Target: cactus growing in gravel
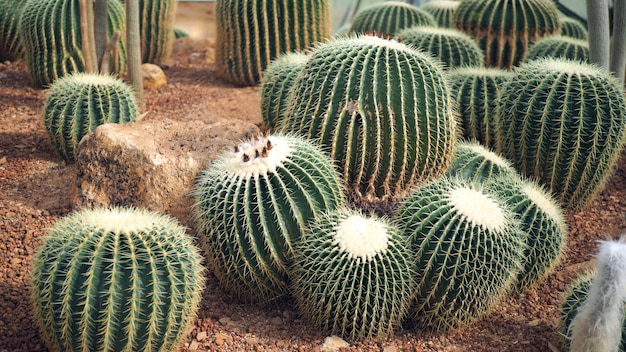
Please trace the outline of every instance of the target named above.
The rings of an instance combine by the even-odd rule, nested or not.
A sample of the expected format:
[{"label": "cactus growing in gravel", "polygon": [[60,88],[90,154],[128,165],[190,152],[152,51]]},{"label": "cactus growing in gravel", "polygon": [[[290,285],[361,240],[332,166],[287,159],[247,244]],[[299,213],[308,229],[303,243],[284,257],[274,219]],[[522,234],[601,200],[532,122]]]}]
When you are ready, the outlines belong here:
[{"label": "cactus growing in gravel", "polygon": [[405,44],[431,54],[432,56],[436,58],[447,68],[452,68],[464,66],[484,66],[484,55],[482,51],[470,36],[458,30],[423,26],[418,26],[405,29],[397,33],[396,39]]},{"label": "cactus growing in gravel", "polygon": [[318,46],[295,81],[289,100],[289,108],[281,125],[284,130],[296,132],[319,142],[338,164],[346,186],[355,199],[378,201],[401,195],[413,184],[443,174],[452,157],[457,136],[455,116],[447,83],[441,66],[426,55],[397,42],[370,36],[355,38],[341,38]]},{"label": "cactus growing in gravel", "polygon": [[455,20],[455,28],[461,30],[474,37],[476,41],[484,52],[486,66],[509,69],[518,65],[525,55],[530,44],[545,36],[558,33],[559,29],[559,17],[556,5],[551,0],[462,0],[457,8]]},{"label": "cactus growing in gravel", "polygon": [[524,269],[519,273],[516,286],[520,291],[533,286],[552,272],[561,259],[565,250],[568,233],[567,225],[559,203],[538,184],[534,182],[522,179],[516,176],[503,175],[486,180],[486,187],[500,195],[520,217],[522,229],[528,234],[526,242],[528,246],[524,254]]},{"label": "cactus growing in gravel", "polygon": [[[28,0],[23,7],[18,27],[18,31],[25,53],[26,62],[31,79],[36,86],[44,86],[50,84],[57,79],[73,72],[83,72],[85,68],[84,54],[81,50],[81,44],[79,0]],[[108,27],[108,35],[111,36],[116,29],[124,33],[125,18],[124,11],[118,0],[109,0]],[[118,42],[117,57],[112,59],[111,72],[116,71],[116,69],[125,67],[126,54],[122,39]],[[119,65],[115,66],[116,61]]]},{"label": "cactus growing in gravel", "polygon": [[436,20],[431,14],[424,11],[417,7],[407,3],[398,1],[386,1],[381,3],[372,5],[361,10],[353,18],[350,29],[350,33],[372,34],[384,37],[391,37],[395,36],[397,32],[403,29],[415,26],[436,26]]},{"label": "cactus growing in gravel", "polygon": [[293,51],[297,52],[305,50],[317,42],[323,41],[331,37],[332,31],[330,19],[330,7],[329,0],[301,0],[269,1],[217,0],[215,9],[217,25],[216,54],[217,71],[221,78],[229,82],[239,85],[254,85],[260,82],[262,73],[272,60],[284,53]]},{"label": "cactus growing in gravel", "polygon": [[526,234],[522,231],[520,222],[506,201],[493,192],[484,188],[482,183],[465,179],[444,177],[418,188],[401,204],[396,216],[396,221],[410,242],[412,250],[416,253],[417,273],[417,291],[409,315],[420,327],[445,330],[462,326],[487,314],[496,303],[500,301],[513,286],[517,276],[523,266],[523,255],[526,249]]},{"label": "cactus growing in gravel", "polygon": [[454,15],[459,4],[459,1],[449,0],[434,0],[425,3],[419,8],[429,13],[434,17],[436,21],[438,26],[444,28],[454,28]]},{"label": "cactus growing in gravel", "polygon": [[457,101],[463,135],[468,140],[476,140],[488,148],[495,149],[498,128],[494,110],[499,92],[504,82],[513,77],[512,72],[496,68],[480,68],[469,67],[456,69],[448,71],[448,77],[452,95]]},{"label": "cactus growing in gravel", "polygon": [[25,2],[21,0],[0,0],[0,62],[7,60],[15,60],[21,58],[23,53],[23,49],[17,32],[17,28],[20,14]]},{"label": "cactus growing in gravel", "polygon": [[610,73],[596,66],[563,59],[546,58],[527,62],[516,69],[514,77],[506,82],[501,91],[501,97],[497,115],[500,125],[498,147],[503,156],[514,162],[514,166],[522,175],[540,180],[568,209],[580,209],[589,203],[601,191],[612,172],[622,151],[626,135],[626,106],[621,85]]},{"label": "cactus growing in gravel", "polygon": [[577,20],[567,17],[560,17],[561,24],[560,33],[563,36],[570,37],[576,39],[583,40],[587,40],[588,34],[587,29],[584,25]]},{"label": "cactus growing in gravel", "polygon": [[406,314],[415,288],[414,282],[415,270],[412,253],[406,240],[395,226],[380,218],[365,216],[358,212],[340,209],[324,215],[311,224],[305,235],[296,245],[295,260],[292,270],[294,280],[293,289],[300,313],[316,325],[342,337],[357,340],[391,335]]},{"label": "cactus growing in gravel", "polygon": [[50,86],[44,105],[44,125],[52,145],[57,154],[67,162],[74,162],[78,145],[82,138],[97,127],[105,123],[123,123],[137,120],[138,111],[134,96],[130,87],[122,81],[110,75],[74,73],[57,80]]},{"label": "cactus growing in gravel", "polygon": [[263,73],[261,83],[261,108],[263,120],[269,128],[274,129],[282,118],[287,108],[288,95],[297,74],[301,71],[305,64],[308,56],[301,53],[290,53],[282,55],[271,63]]},{"label": "cactus growing in gravel", "polygon": [[588,42],[585,40],[581,40],[560,36],[549,36],[541,39],[531,45],[524,60],[524,61],[528,61],[546,57],[560,58],[559,57],[578,61],[588,62],[589,50]]},{"label": "cactus growing in gravel", "polygon": [[194,212],[200,240],[217,277],[222,285],[243,300],[256,301],[272,299],[288,293],[288,270],[294,253],[293,244],[300,238],[307,223],[323,212],[343,205],[344,200],[340,180],[330,159],[316,146],[304,139],[292,136],[275,135],[266,137],[255,137],[240,144],[233,151],[224,153],[202,173],[194,190]]},{"label": "cactus growing in gravel", "polygon": [[38,250],[33,260],[32,281],[32,296],[35,318],[51,351],[170,351],[177,350],[196,314],[204,285],[202,257],[185,230],[169,217],[144,210],[120,208],[87,210],[64,217],[50,230],[49,237]]},{"label": "cactus growing in gravel", "polygon": [[501,174],[517,175],[516,171],[513,167],[510,161],[506,160],[482,145],[476,142],[459,142],[450,167],[446,170],[446,175],[450,177],[460,177],[471,180],[480,181],[486,181]]}]

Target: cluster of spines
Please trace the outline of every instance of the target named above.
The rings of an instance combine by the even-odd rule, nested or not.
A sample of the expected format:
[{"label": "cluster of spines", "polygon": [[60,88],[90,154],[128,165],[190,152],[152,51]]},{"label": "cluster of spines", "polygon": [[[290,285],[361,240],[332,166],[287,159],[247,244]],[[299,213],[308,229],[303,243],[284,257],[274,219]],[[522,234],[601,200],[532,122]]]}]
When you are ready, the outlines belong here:
[{"label": "cluster of spines", "polygon": [[510,161],[503,158],[486,147],[474,141],[470,142],[464,141],[457,144],[456,150],[450,166],[446,171],[446,176],[451,177],[458,177],[480,182],[487,181],[499,175],[518,175]]},{"label": "cluster of spines", "polygon": [[405,2],[395,1],[386,1],[379,4],[372,5],[363,9],[355,15],[351,23],[350,32],[360,34],[369,34],[384,37],[394,37],[399,30],[416,26],[436,26],[436,22],[433,16],[429,13],[415,6]]},{"label": "cluster of spines", "polygon": [[548,57],[569,59],[584,62],[588,62],[589,50],[588,42],[585,40],[581,40],[563,36],[549,36],[541,39],[531,45],[524,60],[527,61]]},{"label": "cluster of spines", "polygon": [[577,20],[572,18],[566,17],[560,17],[561,26],[560,33],[563,36],[570,37],[576,39],[583,40],[587,40],[588,36],[587,28],[581,23]]},{"label": "cluster of spines", "polygon": [[454,18],[456,10],[459,4],[459,1],[451,0],[433,0],[427,2],[420,6],[420,10],[421,9],[429,13],[434,17],[436,21],[438,26],[444,28],[454,28]]}]

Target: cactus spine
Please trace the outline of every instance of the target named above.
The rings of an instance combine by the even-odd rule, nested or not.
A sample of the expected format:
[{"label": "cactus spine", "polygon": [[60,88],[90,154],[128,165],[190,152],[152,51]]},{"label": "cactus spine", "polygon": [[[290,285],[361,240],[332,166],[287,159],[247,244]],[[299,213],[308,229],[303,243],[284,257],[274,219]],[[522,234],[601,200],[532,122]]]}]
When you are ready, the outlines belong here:
[{"label": "cactus spine", "polygon": [[263,73],[261,83],[261,109],[264,123],[271,129],[274,129],[282,119],[287,109],[288,96],[296,76],[301,71],[305,64],[308,56],[301,53],[290,53],[282,55],[271,63]]},{"label": "cactus spine", "polygon": [[501,157],[487,148],[476,142],[459,142],[450,167],[446,170],[446,175],[450,177],[459,177],[480,182],[486,181],[501,174],[510,175],[517,175],[517,172],[509,161]]},{"label": "cactus spine", "polygon": [[289,100],[289,108],[281,125],[286,131],[293,131],[319,142],[339,165],[345,184],[356,199],[377,201],[400,195],[413,184],[442,174],[452,158],[457,135],[456,118],[453,112],[450,94],[440,65],[422,53],[415,51],[400,43],[370,36],[339,39],[318,46],[295,81]]},{"label": "cactus spine", "polygon": [[452,29],[419,26],[401,30],[395,38],[405,44],[431,54],[434,57],[438,59],[447,68],[452,68],[464,66],[484,66],[484,55],[482,51],[471,37],[462,32]]},{"label": "cactus spine", "polygon": [[415,288],[414,281],[415,269],[412,254],[406,241],[397,228],[383,219],[375,217],[367,217],[358,212],[342,209],[324,215],[312,224],[296,247],[295,261],[292,269],[294,280],[293,290],[301,313],[316,325],[342,337],[357,340],[391,335],[406,314]]},{"label": "cactus spine", "polygon": [[433,16],[417,7],[407,3],[398,1],[386,1],[381,3],[372,5],[363,9],[355,15],[352,21],[350,32],[364,34],[371,34],[383,37],[391,37],[395,36],[397,32],[403,29],[415,26],[436,26],[436,21]]},{"label": "cactus spine", "polygon": [[448,75],[452,96],[457,97],[457,109],[460,113],[461,126],[463,131],[463,137],[468,140],[476,140],[488,148],[495,149],[497,144],[498,127],[494,109],[499,92],[506,81],[514,76],[511,72],[496,68],[479,68],[467,67],[450,70]]},{"label": "cactus spine", "polygon": [[[18,31],[25,53],[26,62],[31,79],[36,86],[47,86],[57,79],[73,72],[83,72],[85,68],[84,54],[81,50],[81,45],[79,0],[28,0],[23,8],[18,27]],[[109,0],[108,27],[109,38],[116,29],[123,33],[125,24],[124,10],[118,0]],[[112,58],[112,64],[110,72],[120,71],[125,65],[126,56],[123,42],[121,39],[118,43],[118,58]],[[114,63],[120,64],[116,67]]]},{"label": "cactus spine", "polygon": [[431,14],[435,19],[437,23],[438,27],[447,28],[454,28],[454,16],[459,4],[459,1],[449,0],[435,0],[427,2],[420,6],[420,10],[421,9]]},{"label": "cactus spine", "polygon": [[39,249],[33,261],[32,296],[35,318],[51,351],[170,351],[177,350],[197,312],[204,284],[203,269],[201,255],[183,228],[170,218],[159,214],[137,209],[114,208],[110,209],[90,209],[60,219],[50,231],[50,236]]},{"label": "cactus spine", "polygon": [[485,54],[485,60],[486,66],[510,69],[518,64],[524,57],[530,44],[545,36],[558,33],[559,29],[559,19],[557,7],[549,0],[462,0],[456,12],[455,23],[456,28],[473,36]]},{"label": "cactus spine", "polygon": [[136,121],[138,113],[133,93],[129,86],[122,81],[112,76],[96,74],[74,73],[59,79],[53,83],[49,89],[44,105],[44,124],[51,143],[58,155],[68,162],[74,162],[78,145],[82,138],[98,126],[107,123],[123,123]]},{"label": "cactus spine", "polygon": [[396,219],[416,255],[417,269],[417,294],[412,304],[409,315],[421,327],[445,330],[462,326],[483,316],[508,293],[522,267],[526,236],[517,218],[506,202],[495,193],[483,188],[482,183],[464,179],[443,177],[416,189],[413,193],[399,208]]},{"label": "cactus spine", "polygon": [[301,0],[269,1],[217,0],[215,9],[217,25],[216,56],[217,71],[224,80],[239,85],[254,85],[260,82],[262,73],[272,60],[284,53],[294,51],[303,51],[313,44],[331,37],[332,29],[330,19],[330,6],[328,0]]},{"label": "cactus spine", "polygon": [[570,37],[576,39],[583,40],[587,40],[588,36],[587,29],[584,25],[577,20],[567,17],[560,17],[561,25],[560,34],[563,36]]},{"label": "cactus spine", "polygon": [[18,37],[17,28],[20,15],[25,2],[20,0],[0,0],[0,62],[8,60],[13,60],[20,59],[23,53],[23,49]]},{"label": "cactus spine", "polygon": [[527,248],[524,253],[523,270],[519,273],[516,286],[520,291],[533,286],[552,273],[562,258],[565,251],[568,229],[560,206],[553,197],[549,194],[537,183],[519,178],[516,173],[512,175],[505,175],[488,179],[486,187],[500,195],[509,205],[521,220],[522,230],[527,233]]},{"label": "cactus spine", "polygon": [[580,40],[562,36],[551,36],[540,39],[540,40],[530,46],[525,61],[528,61],[546,57],[560,58],[560,57],[577,61],[588,62],[589,52],[588,42],[585,40]]},{"label": "cactus spine", "polygon": [[341,183],[330,159],[309,141],[291,136],[277,136],[255,137],[237,146],[234,151],[224,153],[203,172],[194,190],[194,210],[199,237],[221,285],[243,300],[256,301],[272,299],[287,293],[289,280],[287,269],[291,265],[294,253],[293,244],[301,237],[306,224],[324,211],[334,209],[344,203]]},{"label": "cactus spine", "polygon": [[513,161],[516,168],[522,175],[540,180],[568,209],[580,209],[589,203],[603,188],[616,164],[624,145],[626,128],[626,105],[620,83],[609,73],[599,67],[569,60],[548,58],[526,62],[515,71],[515,76],[507,82],[503,88],[497,114],[500,125],[499,147],[503,156]]}]

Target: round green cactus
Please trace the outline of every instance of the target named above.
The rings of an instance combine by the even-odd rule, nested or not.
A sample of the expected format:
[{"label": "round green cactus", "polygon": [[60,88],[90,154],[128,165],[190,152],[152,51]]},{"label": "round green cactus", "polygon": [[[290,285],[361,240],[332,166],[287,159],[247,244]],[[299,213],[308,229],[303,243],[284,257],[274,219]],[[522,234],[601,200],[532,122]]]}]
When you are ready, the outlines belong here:
[{"label": "round green cactus", "polygon": [[522,230],[527,233],[527,248],[524,254],[524,268],[519,274],[516,286],[520,291],[533,286],[542,280],[553,271],[560,261],[565,251],[568,232],[567,224],[560,206],[553,197],[549,194],[537,183],[527,180],[523,180],[515,174],[495,177],[486,181],[486,187],[500,195],[520,217],[522,224]]},{"label": "round green cactus", "polygon": [[21,14],[21,11],[24,6],[25,2],[21,0],[0,0],[0,62],[8,60],[14,60],[22,58],[23,48],[18,36],[17,30],[19,18]]},{"label": "round green cactus", "polygon": [[406,240],[395,226],[380,218],[365,216],[359,212],[340,209],[324,215],[314,222],[296,246],[294,263],[292,271],[294,280],[293,289],[299,309],[303,316],[319,327],[345,338],[356,340],[389,336],[400,324],[407,312],[415,287],[414,281],[415,271],[413,257]]},{"label": "round green cactus", "polygon": [[503,69],[491,68],[462,67],[449,71],[448,76],[451,93],[456,99],[458,105],[457,109],[460,113],[460,119],[464,138],[468,140],[476,140],[488,148],[495,149],[497,144],[498,127],[494,111],[499,92],[506,81],[513,77],[512,73]]},{"label": "round green cactus", "polygon": [[449,0],[435,0],[424,3],[419,8],[429,13],[434,17],[436,21],[438,26],[444,28],[450,28],[454,27],[454,16],[459,4],[459,1]]},{"label": "round green cactus", "polygon": [[[79,0],[28,0],[23,6],[22,13],[18,26],[18,31],[23,47],[29,74],[33,83],[38,86],[47,86],[57,79],[73,72],[81,72],[85,71],[84,55],[81,49],[82,42],[80,28],[81,21],[80,17]],[[125,33],[125,15],[122,5],[116,0],[111,0],[107,2],[109,7],[108,18],[108,32],[109,38],[116,29],[123,33]],[[116,59],[112,59],[109,72],[117,72],[123,70],[126,60],[124,41],[120,39],[117,48],[118,55]]]},{"label": "round green cactus", "polygon": [[381,3],[372,5],[361,10],[353,18],[350,29],[350,33],[371,34],[383,37],[391,37],[395,36],[397,32],[403,29],[415,26],[436,26],[436,21],[433,16],[417,7],[405,2],[395,1],[386,1]]},{"label": "round green cactus", "polygon": [[459,327],[474,321],[487,314],[512,288],[523,265],[523,255],[526,249],[526,234],[522,231],[519,220],[504,199],[484,188],[482,183],[465,179],[444,177],[416,189],[411,196],[400,205],[396,218],[416,255],[417,269],[417,294],[412,304],[409,315],[419,327],[446,330]]},{"label": "round green cactus", "polygon": [[177,0],[139,0],[140,14],[140,28],[141,44],[142,62],[158,64],[167,63],[171,55],[175,38],[174,26],[174,22],[176,14]]},{"label": "round green cactus", "polygon": [[531,45],[524,61],[528,61],[548,57],[558,58],[560,57],[584,62],[588,62],[589,50],[588,42],[585,40],[580,40],[562,36],[550,36],[541,39]]},{"label": "round green cactus", "polygon": [[143,210],[122,208],[87,210],[64,217],[50,230],[49,237],[40,247],[33,260],[32,283],[32,299],[35,317],[50,351],[172,351],[177,350],[198,310],[204,284],[202,257],[183,227],[167,216]]},{"label": "round green cactus", "polygon": [[551,0],[462,0],[457,8],[454,27],[474,37],[476,41],[484,52],[486,66],[510,69],[518,64],[524,57],[530,44],[545,36],[558,33],[560,26],[558,11],[556,6]]},{"label": "round green cactus", "polygon": [[397,33],[396,39],[405,44],[431,54],[432,56],[436,58],[447,68],[452,68],[464,66],[475,66],[479,67],[484,65],[484,54],[471,37],[464,33],[454,29],[439,28],[423,26],[418,26],[405,29]]},{"label": "round green cactus", "polygon": [[510,162],[477,142],[471,142],[461,142],[457,144],[457,148],[450,166],[446,171],[446,175],[450,177],[459,177],[471,180],[479,181],[486,181],[499,175],[518,175]]},{"label": "round green cactus", "polygon": [[283,117],[287,109],[288,95],[296,76],[303,68],[308,58],[307,55],[300,53],[289,53],[283,55],[271,62],[263,74],[261,82],[261,108],[263,120],[270,129],[276,128],[279,122]]},{"label": "round green cactus", "polygon": [[583,40],[587,40],[588,34],[587,28],[581,23],[577,20],[572,18],[566,17],[560,17],[561,24],[560,33],[563,36],[570,37],[576,39]]},{"label": "round green cactus", "polygon": [[447,83],[441,66],[425,54],[411,49],[404,44],[371,36],[364,36],[356,38],[341,38],[318,46],[295,81],[288,102],[289,108],[281,124],[284,130],[298,133],[319,142],[339,165],[345,184],[356,200],[379,201],[402,195],[413,184],[443,174],[452,157],[457,137],[456,120]]},{"label": "round green cactus", "polygon": [[294,252],[293,245],[301,236],[307,223],[326,210],[332,210],[344,203],[341,182],[330,159],[316,146],[304,139],[291,136],[274,135],[266,137],[255,137],[237,146],[234,151],[224,153],[202,173],[194,190],[194,211],[199,237],[217,277],[222,285],[242,300],[257,301],[272,299],[288,293],[288,269],[292,262]]},{"label": "round green cactus", "polygon": [[297,52],[304,51],[315,43],[323,41],[331,37],[332,29],[330,18],[330,7],[329,0],[305,0],[267,1],[217,0],[215,9],[217,25],[216,54],[217,72],[223,80],[239,85],[254,85],[260,82],[262,73],[271,62],[282,54],[293,51]]},{"label": "round green cactus", "polygon": [[596,66],[563,59],[546,58],[527,62],[517,69],[513,78],[507,81],[502,90],[497,115],[500,125],[498,142],[499,150],[503,156],[514,162],[514,166],[522,175],[539,180],[569,209],[579,209],[591,202],[602,189],[613,171],[624,145],[626,134],[626,104],[622,91],[622,85],[608,72]]},{"label": "round green cactus", "polygon": [[67,162],[74,162],[78,145],[82,138],[100,125],[107,123],[125,123],[137,120],[138,109],[132,89],[121,80],[109,75],[78,73],[74,73],[56,80],[50,87],[44,105],[44,125],[48,134],[51,144],[59,156]]}]

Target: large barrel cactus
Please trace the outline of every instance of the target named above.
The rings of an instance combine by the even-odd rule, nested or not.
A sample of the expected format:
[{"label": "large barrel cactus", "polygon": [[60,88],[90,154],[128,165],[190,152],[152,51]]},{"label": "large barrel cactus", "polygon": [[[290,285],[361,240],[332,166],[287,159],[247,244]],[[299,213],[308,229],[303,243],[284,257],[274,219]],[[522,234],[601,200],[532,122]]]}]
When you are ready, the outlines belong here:
[{"label": "large barrel cactus", "polygon": [[548,58],[526,62],[516,70],[513,78],[508,81],[502,89],[498,112],[500,131],[498,144],[503,156],[513,161],[516,168],[522,175],[540,180],[569,209],[580,209],[589,203],[601,191],[612,172],[622,151],[626,134],[626,104],[622,91],[622,84],[606,71],[599,67],[569,60]]},{"label": "large barrel cactus", "polygon": [[504,83],[513,76],[512,72],[496,68],[487,68],[468,67],[449,70],[448,77],[452,95],[456,99],[464,138],[468,140],[475,140],[492,149],[496,148],[497,131],[498,127],[495,114],[496,101]]},{"label": "large barrel cactus", "polygon": [[351,23],[350,32],[355,33],[377,35],[383,37],[392,37],[399,31],[403,29],[415,26],[436,26],[436,21],[432,15],[422,10],[416,6],[400,1],[386,1],[381,3],[372,5],[361,10],[354,17]]},{"label": "large barrel cactus", "polygon": [[216,54],[217,73],[226,81],[239,85],[254,85],[260,82],[262,73],[272,60],[284,53],[294,51],[303,51],[316,43],[331,37],[332,31],[329,0],[246,1],[242,0],[217,0],[215,9],[217,25]]},{"label": "large barrel cactus", "polygon": [[470,142],[464,141],[457,144],[457,148],[450,166],[446,171],[446,176],[453,177],[459,177],[480,182],[487,181],[499,175],[518,175],[510,162],[477,142]]},{"label": "large barrel cactus", "polygon": [[140,28],[141,44],[142,62],[159,64],[167,62],[171,55],[175,38],[174,22],[176,14],[177,0],[139,0],[140,12]]},{"label": "large barrel cactus", "polygon": [[397,33],[396,39],[405,44],[428,53],[439,60],[445,68],[451,68],[467,66],[475,66],[479,67],[484,65],[484,55],[482,51],[470,36],[457,30],[451,29],[422,26],[418,26],[405,29]]},{"label": "large barrel cactus", "polygon": [[378,201],[399,195],[413,184],[442,174],[451,159],[456,141],[456,117],[453,112],[449,89],[440,65],[423,53],[411,49],[404,44],[371,36],[335,40],[321,45],[314,51],[292,87],[288,110],[281,125],[286,131],[293,131],[318,141],[339,165],[345,183],[354,199]]},{"label": "large barrel cactus", "polygon": [[576,39],[583,40],[587,40],[588,34],[587,28],[583,24],[577,20],[572,18],[566,17],[560,17],[561,25],[560,34],[563,36],[570,37]]},{"label": "large barrel cactus", "polygon": [[22,58],[23,50],[17,31],[19,18],[25,2],[21,0],[0,0],[0,62],[8,60],[14,60]]},{"label": "large barrel cactus", "polygon": [[395,226],[380,218],[365,216],[361,213],[344,209],[340,209],[326,214],[314,222],[297,245],[293,270],[294,283],[293,288],[299,309],[303,315],[317,326],[341,337],[355,340],[389,336],[400,324],[407,312],[414,289],[415,266],[412,253],[406,240]]},{"label": "large barrel cactus", "polygon": [[[74,72],[83,72],[85,68],[84,54],[81,49],[80,14],[79,0],[28,0],[24,5],[18,28],[20,39],[24,47],[26,62],[31,79],[36,86],[46,86],[61,77]],[[118,0],[108,0],[108,32],[109,38],[115,30],[125,33],[125,16],[123,8]],[[120,39],[118,43],[118,57],[113,59],[109,72],[116,72],[125,67],[126,58],[124,42]],[[118,63],[120,65],[115,68],[114,63]]]},{"label": "large barrel cactus", "polygon": [[524,254],[524,269],[519,273],[516,285],[519,291],[533,286],[552,273],[562,258],[565,251],[568,234],[567,225],[559,203],[539,185],[535,182],[508,175],[488,179],[486,187],[500,195],[520,217],[522,229],[527,233],[527,248]]},{"label": "large barrel cactus", "polygon": [[412,250],[416,253],[417,271],[417,294],[413,301],[409,316],[419,327],[437,330],[446,330],[459,327],[474,321],[487,314],[512,288],[523,265],[523,255],[526,249],[526,236],[519,221],[510,206],[495,193],[483,188],[482,183],[465,179],[444,177],[416,189],[401,205],[396,216],[403,232],[410,240]]},{"label": "large barrel cactus", "polygon": [[44,125],[53,148],[61,158],[68,162],[74,162],[78,145],[82,138],[97,127],[105,123],[123,123],[136,121],[138,114],[138,109],[132,89],[124,82],[110,75],[74,73],[56,80],[50,87],[44,105]]},{"label": "large barrel cactus", "polygon": [[316,146],[304,139],[291,136],[272,135],[267,137],[255,137],[240,144],[233,151],[225,152],[202,173],[194,190],[194,210],[199,237],[214,271],[222,286],[244,301],[257,301],[273,299],[288,294],[288,269],[293,261],[294,243],[300,239],[307,223],[325,211],[343,205],[344,200],[340,180],[330,159]]},{"label": "large barrel cactus", "polygon": [[64,217],[50,230],[49,237],[38,250],[33,260],[32,281],[32,297],[35,319],[42,331],[44,339],[51,351],[174,351],[178,349],[198,309],[204,284],[202,257],[183,227],[167,216],[139,209],[114,208],[87,210]]},{"label": "large barrel cactus", "polygon": [[270,129],[276,128],[286,111],[289,92],[297,75],[303,68],[309,56],[302,53],[289,53],[283,55],[271,62],[264,72],[261,82],[261,108],[263,120]]},{"label": "large barrel cactus", "polygon": [[527,61],[548,57],[558,58],[560,57],[577,61],[588,62],[589,52],[589,46],[587,40],[580,40],[562,36],[550,36],[541,39],[531,45],[524,60]]},{"label": "large barrel cactus", "polygon": [[488,67],[496,67],[508,69],[518,65],[525,55],[530,44],[545,36],[558,33],[559,29],[559,17],[556,5],[550,0],[462,0],[457,8],[455,20],[455,27],[473,36],[485,54],[485,62]]},{"label": "large barrel cactus", "polygon": [[427,2],[420,6],[420,10],[421,9],[431,14],[435,19],[437,23],[438,27],[447,28],[454,28],[454,16],[459,4],[459,1],[451,0],[433,0]]}]

